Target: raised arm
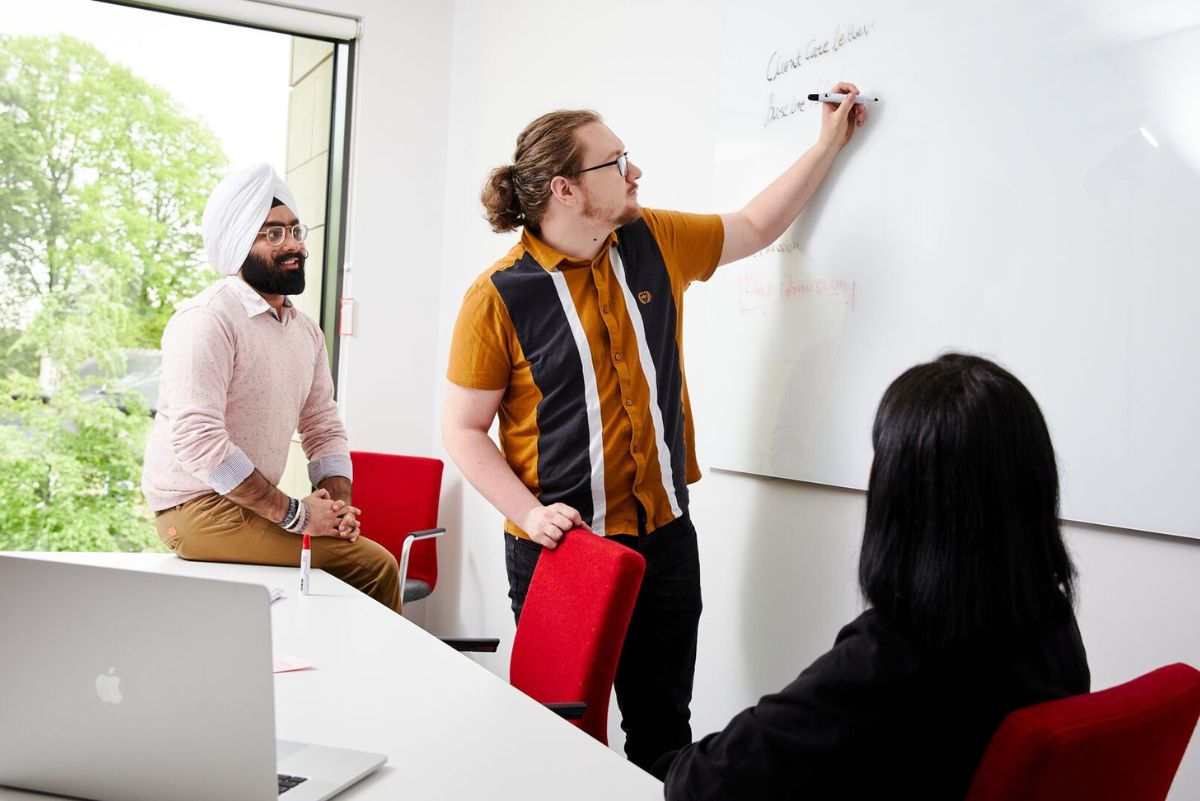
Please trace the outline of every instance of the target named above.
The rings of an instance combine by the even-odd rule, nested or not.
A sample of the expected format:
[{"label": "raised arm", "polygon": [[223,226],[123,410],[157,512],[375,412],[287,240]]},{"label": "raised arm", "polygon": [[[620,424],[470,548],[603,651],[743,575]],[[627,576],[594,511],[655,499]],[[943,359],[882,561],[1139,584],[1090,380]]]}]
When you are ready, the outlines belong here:
[{"label": "raised arm", "polygon": [[576,526],[586,526],[578,511],[560,502],[544,507],[515,474],[488,433],[506,390],[479,390],[448,383],[443,410],[443,441],[448,453],[472,486],[490,503],[507,518],[517,523],[534,542],[553,549],[564,532]]},{"label": "raised arm", "polygon": [[785,172],[757,195],[739,211],[721,215],[725,230],[724,243],[719,263],[723,264],[746,257],[774,242],[799,215],[819,187],[842,148],[851,139],[854,129],[863,125],[866,119],[866,108],[853,102],[859,91],[853,84],[840,82],[829,91],[849,94],[846,100],[836,107],[829,103],[821,103],[822,124],[818,141]]}]

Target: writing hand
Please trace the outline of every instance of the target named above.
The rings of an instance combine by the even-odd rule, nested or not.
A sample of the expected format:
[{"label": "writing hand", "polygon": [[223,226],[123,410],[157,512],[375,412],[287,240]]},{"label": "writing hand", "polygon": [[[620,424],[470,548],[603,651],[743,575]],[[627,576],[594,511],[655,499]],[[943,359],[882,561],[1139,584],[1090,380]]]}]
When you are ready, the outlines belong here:
[{"label": "writing hand", "polygon": [[867,116],[867,111],[865,105],[853,103],[859,92],[856,85],[846,82],[839,82],[830,89],[830,93],[842,93],[847,95],[846,99],[836,107],[831,103],[821,103],[822,117],[820,139],[831,144],[839,150],[849,142],[856,127],[864,126]]}]

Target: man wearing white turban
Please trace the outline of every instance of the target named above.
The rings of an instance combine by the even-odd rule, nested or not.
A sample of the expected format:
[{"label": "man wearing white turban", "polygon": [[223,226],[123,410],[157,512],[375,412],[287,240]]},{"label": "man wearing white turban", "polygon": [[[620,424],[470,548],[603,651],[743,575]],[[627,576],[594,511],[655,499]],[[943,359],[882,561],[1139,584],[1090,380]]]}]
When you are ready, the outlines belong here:
[{"label": "man wearing white turban", "polygon": [[[287,296],[303,292],[306,226],[300,224],[295,197],[268,164],[260,164],[227,176],[213,191],[203,217],[203,237],[208,260],[226,278],[179,306],[163,334],[159,407],[146,449],[142,483],[147,503],[156,513],[157,532],[166,545],[184,559],[298,566],[302,533],[313,535],[312,563],[400,612],[397,560],[384,548],[359,534],[358,509],[351,504],[351,466],[346,433],[335,402],[323,335],[313,319],[298,311]],[[303,499],[291,498],[276,488],[284,469],[293,432],[299,431],[311,481],[318,489]]]}]

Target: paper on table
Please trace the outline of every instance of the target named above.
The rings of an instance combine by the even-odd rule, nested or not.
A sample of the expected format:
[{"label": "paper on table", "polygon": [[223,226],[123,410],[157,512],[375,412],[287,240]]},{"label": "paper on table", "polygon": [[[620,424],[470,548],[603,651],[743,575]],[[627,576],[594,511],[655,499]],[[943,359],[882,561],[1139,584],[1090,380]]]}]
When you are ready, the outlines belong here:
[{"label": "paper on table", "polygon": [[282,654],[278,652],[273,652],[273,673],[278,673],[304,670],[314,668],[312,664],[302,659]]}]

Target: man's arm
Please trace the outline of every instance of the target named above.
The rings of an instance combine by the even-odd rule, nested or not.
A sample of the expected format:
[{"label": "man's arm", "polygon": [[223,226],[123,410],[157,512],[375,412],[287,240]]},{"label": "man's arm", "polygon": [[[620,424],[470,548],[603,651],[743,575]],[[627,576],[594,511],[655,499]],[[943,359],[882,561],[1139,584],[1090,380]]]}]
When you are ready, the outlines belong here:
[{"label": "man's arm", "polygon": [[[349,480],[343,479],[347,487],[345,499],[334,496],[326,489],[319,489],[302,500],[309,510],[309,520],[304,532],[316,536],[333,536],[354,541],[358,538],[358,525],[352,519],[348,525],[344,518],[359,511],[349,506]],[[238,486],[224,494],[226,498],[274,523],[281,523],[289,509],[291,498],[272,484],[256,467]]]},{"label": "man's arm", "polygon": [[305,456],[309,459],[308,472],[310,481],[334,503],[334,511],[341,513],[337,523],[337,535],[354,543],[359,535],[358,517],[362,511],[352,505],[352,466],[349,454],[347,434],[333,395],[333,383],[323,336],[315,325],[311,325],[313,355],[313,373],[308,395],[300,411],[297,426]]},{"label": "man's arm", "polygon": [[336,475],[322,479],[317,485],[318,488],[326,490],[329,494],[330,498],[336,501],[342,501],[345,505],[350,505],[352,500],[352,483],[350,479],[344,476]]},{"label": "man's arm", "polygon": [[544,507],[514,473],[493,441],[487,433],[496,415],[505,390],[482,390],[467,388],[449,382],[443,409],[443,441],[448,453],[472,486],[508,519],[518,523],[531,540],[551,549],[555,547],[565,531],[577,526],[586,526],[577,510],[560,502]]},{"label": "man's arm", "polygon": [[284,519],[289,507],[290,498],[267,480],[256,467],[250,475],[232,490],[226,493],[225,497],[242,507],[251,511],[274,523],[280,523]]},{"label": "man's arm", "polygon": [[746,257],[774,242],[800,214],[821,184],[842,148],[851,138],[854,128],[863,126],[866,118],[866,107],[852,103],[859,90],[852,83],[838,83],[831,91],[852,95],[836,107],[828,103],[821,103],[822,123],[818,141],[783,174],[756,196],[739,211],[720,215],[724,226],[724,242],[719,264],[725,264]]}]

